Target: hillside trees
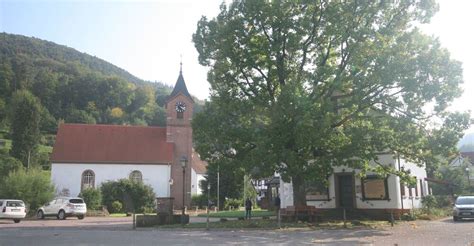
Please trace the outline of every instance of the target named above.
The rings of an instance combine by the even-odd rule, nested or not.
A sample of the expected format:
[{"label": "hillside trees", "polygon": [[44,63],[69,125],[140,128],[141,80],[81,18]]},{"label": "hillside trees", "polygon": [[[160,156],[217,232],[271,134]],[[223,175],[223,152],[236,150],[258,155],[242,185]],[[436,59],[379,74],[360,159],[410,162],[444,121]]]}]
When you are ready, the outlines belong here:
[{"label": "hillside trees", "polygon": [[11,152],[12,156],[20,160],[25,167],[29,167],[31,156],[35,154],[37,145],[38,145],[40,137],[40,129],[41,113],[42,109],[39,100],[28,91],[24,90],[20,90],[14,93],[11,104],[11,124],[12,148]]},{"label": "hillside trees", "polygon": [[[157,105],[157,101],[164,101],[171,91],[171,88],[161,83],[151,83],[138,79],[124,70],[117,67],[100,59],[54,43],[24,36],[0,33],[0,100],[5,104],[5,108],[9,108],[13,93],[18,90],[27,90],[37,97],[44,108],[42,114],[47,123],[43,122],[40,128],[42,133],[54,133],[58,122],[63,120],[68,123],[132,124],[147,125],[163,124],[166,120],[163,109],[164,105]],[[110,114],[114,108],[122,110],[124,114],[119,120]],[[6,122],[7,127],[11,126],[10,122]]]},{"label": "hillside trees", "polygon": [[335,166],[345,166],[361,170],[363,174],[373,172],[383,175],[393,174],[407,177],[403,173],[378,163],[377,154],[388,151],[418,165],[443,161],[439,157],[450,156],[455,149],[455,144],[470,123],[470,115],[463,113],[451,113],[446,110],[451,101],[461,94],[462,72],[460,63],[451,59],[448,51],[442,48],[438,40],[423,34],[413,23],[427,23],[438,8],[431,0],[412,1],[372,1],[358,2],[316,1],[234,1],[228,7],[223,3],[219,16],[210,20],[204,17],[199,21],[193,38],[201,64],[210,68],[208,77],[211,87],[211,100],[203,112],[195,117],[193,123],[196,148],[202,157],[212,161],[212,156],[220,155],[237,160],[248,172],[258,168],[259,175],[268,176],[278,171],[284,180],[293,182],[294,205],[305,205],[306,184],[325,180]]}]

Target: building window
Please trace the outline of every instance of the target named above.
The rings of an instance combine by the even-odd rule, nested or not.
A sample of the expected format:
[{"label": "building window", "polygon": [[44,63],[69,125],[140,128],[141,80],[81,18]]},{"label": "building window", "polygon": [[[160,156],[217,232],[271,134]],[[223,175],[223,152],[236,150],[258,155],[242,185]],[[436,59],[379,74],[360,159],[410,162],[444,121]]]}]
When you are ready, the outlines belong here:
[{"label": "building window", "polygon": [[420,181],[420,191],[421,197],[424,197],[423,180],[422,179],[418,180]]},{"label": "building window", "polygon": [[140,171],[136,170],[135,170],[131,172],[130,176],[130,180],[133,182],[139,183],[142,182],[142,173]]},{"label": "building window", "polygon": [[362,189],[363,199],[366,200],[389,200],[388,188],[387,179],[389,178],[381,178],[377,176],[367,176],[367,177],[361,180],[362,185]]},{"label": "building window", "polygon": [[[415,188],[414,186],[415,190],[415,197],[416,197],[420,196],[418,194],[418,184],[419,183],[415,182]],[[415,179],[416,181],[416,176]]]},{"label": "building window", "polygon": [[400,182],[400,186],[401,196],[405,196],[405,186],[403,182]]},{"label": "building window", "polygon": [[306,200],[309,201],[328,201],[329,199],[329,189],[328,185],[324,182],[311,182],[311,183],[307,185],[306,192]]},{"label": "building window", "polygon": [[177,118],[179,119],[183,119],[183,113],[185,112],[177,112]]},{"label": "building window", "polygon": [[91,170],[87,170],[82,173],[81,191],[82,190],[89,188],[94,188],[95,186],[95,175],[93,171]]}]

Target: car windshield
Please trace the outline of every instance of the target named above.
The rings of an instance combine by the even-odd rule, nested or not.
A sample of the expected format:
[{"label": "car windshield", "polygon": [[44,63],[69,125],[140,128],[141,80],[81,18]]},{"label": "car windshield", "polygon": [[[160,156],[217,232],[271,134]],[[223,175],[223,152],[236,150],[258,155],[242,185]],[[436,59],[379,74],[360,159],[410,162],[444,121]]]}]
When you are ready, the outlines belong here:
[{"label": "car windshield", "polygon": [[474,205],[474,197],[460,197],[456,200],[456,204],[459,205]]},{"label": "car windshield", "polygon": [[20,201],[7,201],[6,204],[7,207],[24,207],[24,203]]},{"label": "car windshield", "polygon": [[69,202],[72,203],[76,204],[80,204],[84,203],[82,199],[70,199]]}]

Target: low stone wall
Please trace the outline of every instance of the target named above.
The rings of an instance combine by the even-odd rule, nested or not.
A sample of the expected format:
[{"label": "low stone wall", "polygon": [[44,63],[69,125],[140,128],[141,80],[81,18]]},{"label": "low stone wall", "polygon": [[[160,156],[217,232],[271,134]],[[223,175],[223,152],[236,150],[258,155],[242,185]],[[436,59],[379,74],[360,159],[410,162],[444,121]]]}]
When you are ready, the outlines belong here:
[{"label": "low stone wall", "polygon": [[[339,208],[333,209],[313,209],[309,210],[302,208],[298,208],[290,207],[286,209],[282,209],[281,214],[282,221],[286,222],[301,221],[307,221],[311,222],[338,219],[336,220],[343,219],[343,209]],[[368,219],[387,220],[391,220],[391,218],[398,220],[404,213],[408,213],[411,211],[407,209],[401,210],[403,209],[346,209],[346,219]]]},{"label": "low stone wall", "polygon": [[109,212],[108,211],[105,207],[101,210],[90,210],[88,209],[86,213],[86,217],[100,217],[109,216]]},{"label": "low stone wall", "polygon": [[[159,214],[157,215],[136,215],[136,226],[139,227],[151,227],[159,225],[176,224],[180,224],[181,222],[181,215],[173,215],[169,216],[168,214]],[[189,224],[189,215],[185,215],[184,220],[185,224]]]}]

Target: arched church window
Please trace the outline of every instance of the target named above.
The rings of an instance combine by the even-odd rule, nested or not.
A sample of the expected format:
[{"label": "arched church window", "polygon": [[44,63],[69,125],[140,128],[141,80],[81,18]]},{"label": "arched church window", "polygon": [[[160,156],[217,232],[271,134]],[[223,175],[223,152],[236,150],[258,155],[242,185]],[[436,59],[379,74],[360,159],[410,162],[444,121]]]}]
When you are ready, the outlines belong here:
[{"label": "arched church window", "polygon": [[142,182],[142,173],[139,171],[137,170],[135,170],[131,172],[130,176],[130,180],[133,182],[138,182],[136,183]]},{"label": "arched church window", "polygon": [[83,190],[89,188],[94,188],[95,186],[95,175],[93,171],[91,170],[85,170],[82,174],[81,190]]}]

